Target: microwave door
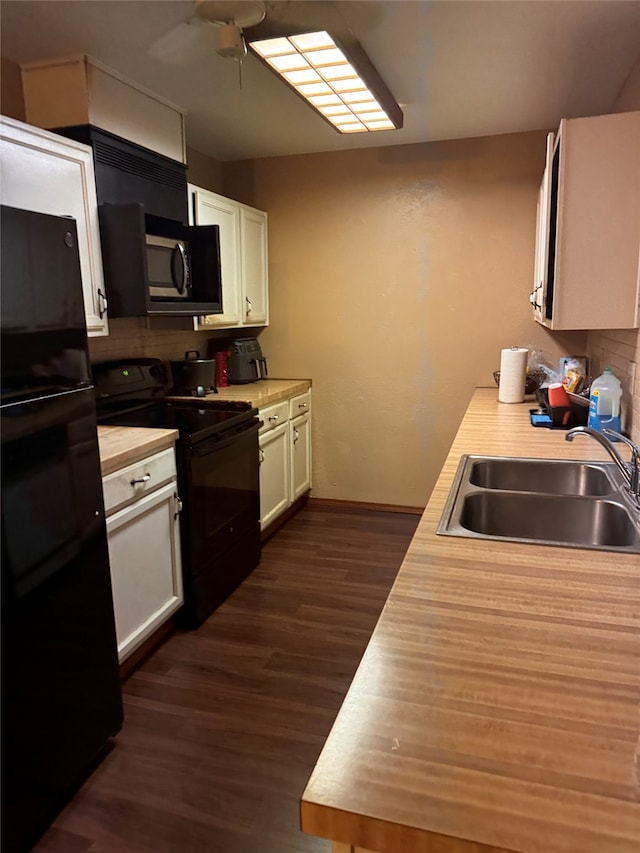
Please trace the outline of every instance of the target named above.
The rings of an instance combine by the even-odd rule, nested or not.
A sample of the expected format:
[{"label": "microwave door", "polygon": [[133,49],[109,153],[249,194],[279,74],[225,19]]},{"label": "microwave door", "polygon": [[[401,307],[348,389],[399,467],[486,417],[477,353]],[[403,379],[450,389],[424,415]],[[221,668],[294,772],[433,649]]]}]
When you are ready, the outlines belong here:
[{"label": "microwave door", "polygon": [[203,303],[204,313],[222,313],[222,285],[219,229],[218,225],[183,227],[180,238],[189,246],[188,258],[189,270],[188,268],[190,299],[195,303]]},{"label": "microwave door", "polygon": [[146,235],[146,250],[149,290],[151,298],[169,299],[184,298],[189,297],[189,270],[188,259],[183,242],[175,239]]}]

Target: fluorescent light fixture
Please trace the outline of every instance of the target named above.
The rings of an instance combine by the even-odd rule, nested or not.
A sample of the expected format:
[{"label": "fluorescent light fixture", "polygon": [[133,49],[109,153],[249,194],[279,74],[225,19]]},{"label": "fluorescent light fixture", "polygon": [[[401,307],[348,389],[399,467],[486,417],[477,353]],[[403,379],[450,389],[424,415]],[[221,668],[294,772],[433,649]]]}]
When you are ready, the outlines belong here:
[{"label": "fluorescent light fixture", "polygon": [[324,31],[251,41],[248,48],[341,134],[400,129],[403,125],[403,113],[360,45],[355,42],[344,48]]}]

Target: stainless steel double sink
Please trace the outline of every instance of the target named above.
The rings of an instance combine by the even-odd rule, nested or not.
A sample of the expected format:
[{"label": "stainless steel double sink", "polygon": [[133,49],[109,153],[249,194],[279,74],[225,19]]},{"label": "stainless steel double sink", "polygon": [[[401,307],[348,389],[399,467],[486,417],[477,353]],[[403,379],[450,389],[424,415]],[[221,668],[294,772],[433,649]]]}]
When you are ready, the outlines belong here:
[{"label": "stainless steel double sink", "polygon": [[606,463],[465,455],[461,459],[438,529],[438,534],[479,539],[503,540],[560,546],[640,553],[640,513],[624,492],[621,475],[613,463]]}]

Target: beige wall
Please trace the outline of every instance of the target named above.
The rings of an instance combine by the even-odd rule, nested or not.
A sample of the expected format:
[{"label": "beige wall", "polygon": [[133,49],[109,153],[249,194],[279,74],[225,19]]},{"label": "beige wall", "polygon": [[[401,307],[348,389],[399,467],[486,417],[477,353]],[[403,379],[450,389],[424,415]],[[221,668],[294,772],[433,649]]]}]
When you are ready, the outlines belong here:
[{"label": "beige wall", "polygon": [[17,64],[3,57],[1,58],[0,79],[0,112],[4,115],[24,122],[25,118],[24,101],[20,68]]},{"label": "beige wall", "polygon": [[[621,381],[624,389],[623,406],[623,426],[635,441],[640,443],[640,330],[608,330],[590,332],[587,341],[587,349],[592,361],[592,373],[597,376],[605,366],[611,366]],[[640,110],[640,55],[614,102],[611,112],[620,112]]]},{"label": "beige wall", "polygon": [[562,353],[585,351],[585,333],[555,337],[533,322],[528,299],[532,283],[536,200],[545,156],[545,133],[539,132],[478,139],[257,160],[223,166],[225,191],[269,212],[271,326],[260,336],[272,375],[313,378],[314,494],[319,497],[423,507],[475,385],[493,385],[492,371],[498,368],[501,348],[515,344],[541,348],[554,360]]},{"label": "beige wall", "polygon": [[217,193],[222,193],[222,164],[217,160],[192,148],[187,147],[187,178],[188,182]]},{"label": "beige wall", "polygon": [[611,112],[622,112],[640,110],[640,55],[639,55],[627,78],[620,91],[616,97]]}]

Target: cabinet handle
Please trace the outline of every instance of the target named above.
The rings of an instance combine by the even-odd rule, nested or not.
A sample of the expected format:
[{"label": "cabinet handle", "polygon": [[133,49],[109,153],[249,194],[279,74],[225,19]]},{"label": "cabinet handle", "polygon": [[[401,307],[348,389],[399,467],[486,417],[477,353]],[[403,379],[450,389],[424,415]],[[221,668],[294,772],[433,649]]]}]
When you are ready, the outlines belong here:
[{"label": "cabinet handle", "polygon": [[177,519],[178,515],[182,512],[183,508],[183,504],[176,491],[174,494],[174,498],[176,505],[176,510],[174,513],[174,520]]},{"label": "cabinet handle", "polygon": [[299,434],[298,429],[294,427],[293,432],[294,436],[293,441],[294,444],[297,443],[297,442],[299,438]]},{"label": "cabinet handle", "polygon": [[138,484],[143,484],[147,482],[151,479],[151,475],[148,473],[139,478],[135,478],[130,481],[131,486],[134,486]]},{"label": "cabinet handle", "polygon": [[251,301],[249,297],[245,296],[246,306],[246,316],[247,316],[251,313],[252,309],[252,305]]},{"label": "cabinet handle", "polygon": [[279,420],[279,416],[277,415],[273,415],[275,416],[269,416],[268,419],[269,422],[276,422]]},{"label": "cabinet handle", "polygon": [[298,404],[298,408],[304,410],[308,408],[308,404],[305,402]]},{"label": "cabinet handle", "polygon": [[259,448],[259,464],[261,465],[264,461],[265,457],[264,450],[261,448]]},{"label": "cabinet handle", "polygon": [[106,296],[99,287],[97,291],[98,301],[98,309],[99,317],[101,318],[107,313],[108,303]]}]

